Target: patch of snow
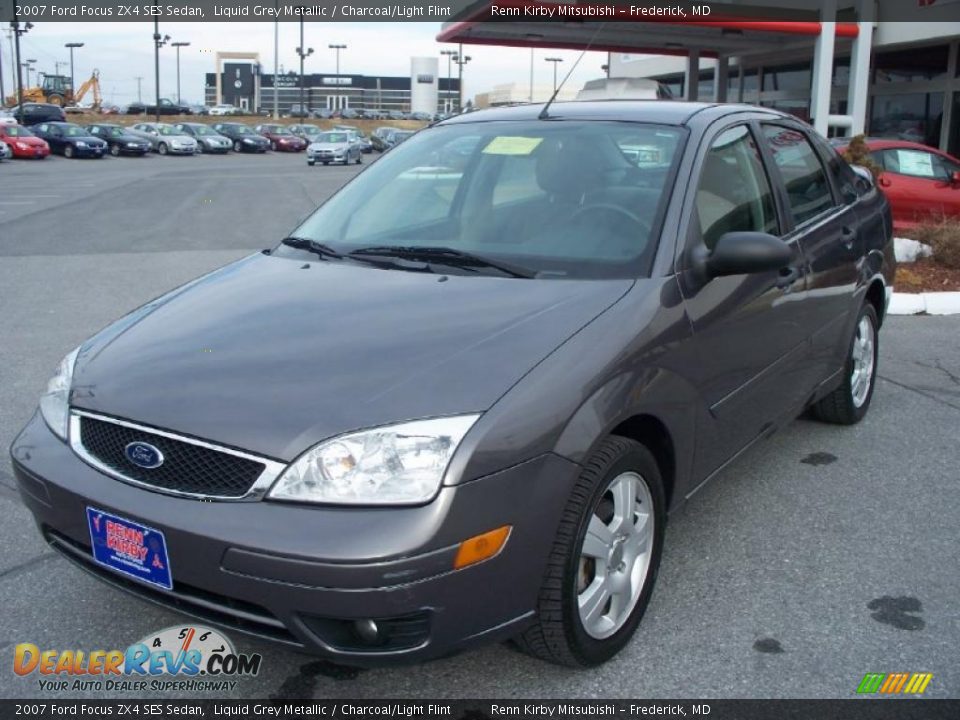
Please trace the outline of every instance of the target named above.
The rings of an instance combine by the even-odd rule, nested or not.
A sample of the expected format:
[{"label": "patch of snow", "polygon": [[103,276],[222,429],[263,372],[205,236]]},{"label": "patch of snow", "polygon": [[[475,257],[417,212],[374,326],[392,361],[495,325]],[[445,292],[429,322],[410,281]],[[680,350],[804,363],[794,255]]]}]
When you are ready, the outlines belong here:
[{"label": "patch of snow", "polygon": [[949,315],[960,314],[960,292],[931,292],[914,294],[893,292],[888,309],[888,315],[913,315],[924,313],[931,315]]},{"label": "patch of snow", "polygon": [[912,239],[895,237],[894,244],[895,257],[898,262],[914,262],[919,258],[932,256],[932,249],[930,246]]}]

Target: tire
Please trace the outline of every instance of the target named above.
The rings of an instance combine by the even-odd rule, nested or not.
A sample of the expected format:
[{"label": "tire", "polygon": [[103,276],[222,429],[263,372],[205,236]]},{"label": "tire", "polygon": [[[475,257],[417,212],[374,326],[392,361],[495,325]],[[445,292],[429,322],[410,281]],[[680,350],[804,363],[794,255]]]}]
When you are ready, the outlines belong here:
[{"label": "tire", "polygon": [[120,150],[119,145],[114,144],[110,146],[110,154],[114,157],[118,157],[120,154]]},{"label": "tire", "polygon": [[841,385],[812,406],[812,413],[816,419],[834,424],[853,425],[863,419],[869,409],[876,381],[878,358],[878,321],[876,311],[871,302],[865,302],[859,313],[844,364],[844,379]]},{"label": "tire", "polygon": [[168,153],[168,148],[166,144],[167,143],[161,143],[158,147],[158,153],[161,155],[167,155]]},{"label": "tire", "polygon": [[233,144],[233,148],[235,152],[239,153],[242,152],[242,143],[239,141],[235,141]]},{"label": "tire", "polygon": [[314,167],[315,163],[314,161],[310,161],[308,160],[307,164],[312,167],[313,165]]},{"label": "tire", "polygon": [[329,165],[329,162],[323,162],[324,167]]},{"label": "tire", "polygon": [[[596,666],[612,658],[628,643],[640,622],[651,597],[661,559],[666,511],[662,480],[655,458],[641,443],[622,437],[608,437],[584,466],[564,509],[550,555],[538,599],[536,624],[513,640],[520,649],[536,657],[556,664],[574,667]],[[621,570],[605,573],[599,563],[583,554],[588,526],[607,528],[621,512],[613,498],[612,487],[623,488],[625,493],[633,486],[634,514],[646,507],[646,524],[629,525],[643,530],[621,543],[619,531],[611,535],[612,545],[599,542],[593,533],[592,546],[607,554],[603,563]],[[588,626],[581,617],[580,603],[594,588],[593,597],[604,598],[595,589],[616,584],[618,579],[628,583],[627,595],[602,599],[594,606],[601,610]],[[647,547],[631,560],[628,550],[642,537],[643,542],[634,547]],[[613,613],[615,601],[622,605],[619,613]],[[624,486],[624,477],[633,484]]]},{"label": "tire", "polygon": [[359,165],[362,163],[362,155],[358,155],[356,160],[356,164]]},{"label": "tire", "polygon": [[75,152],[73,146],[68,144],[64,148],[64,156],[69,159],[74,157]]},{"label": "tire", "polygon": [[270,149],[273,151],[277,151],[277,146],[275,142],[273,141],[271,141],[270,145]]},{"label": "tire", "polygon": [[202,142],[198,142],[196,146],[195,154],[203,154],[204,152],[204,147]]}]

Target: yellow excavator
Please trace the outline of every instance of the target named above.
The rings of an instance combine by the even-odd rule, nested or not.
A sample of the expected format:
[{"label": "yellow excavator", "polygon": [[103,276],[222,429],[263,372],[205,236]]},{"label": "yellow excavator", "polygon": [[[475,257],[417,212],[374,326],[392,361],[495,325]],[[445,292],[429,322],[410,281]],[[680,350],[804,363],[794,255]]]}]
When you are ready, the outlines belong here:
[{"label": "yellow excavator", "polygon": [[[60,106],[77,105],[81,102],[88,92],[92,92],[93,102],[91,107],[95,111],[99,111],[102,101],[98,70],[94,70],[90,78],[83,83],[75,94],[73,90],[70,76],[44,74],[41,86],[23,89],[23,102],[44,102]],[[7,98],[7,104],[16,105],[17,99],[15,95]]]}]

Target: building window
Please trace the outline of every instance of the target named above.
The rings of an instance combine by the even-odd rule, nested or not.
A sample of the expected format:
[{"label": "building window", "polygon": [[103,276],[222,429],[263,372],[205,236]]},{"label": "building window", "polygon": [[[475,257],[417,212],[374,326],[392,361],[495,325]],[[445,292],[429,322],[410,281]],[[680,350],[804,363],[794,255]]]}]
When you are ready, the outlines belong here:
[{"label": "building window", "polygon": [[766,68],[763,75],[763,92],[788,91],[803,91],[809,93],[811,87],[812,75],[809,64],[776,67],[778,68]]},{"label": "building window", "polygon": [[893,95],[874,95],[871,106],[869,134],[875,137],[898,139],[921,143],[938,148],[942,125],[944,93],[908,93]]},{"label": "building window", "polygon": [[880,83],[913,82],[936,80],[946,78],[948,68],[949,48],[946,44],[928,47],[914,47],[898,51],[877,53],[875,59],[875,82]]}]

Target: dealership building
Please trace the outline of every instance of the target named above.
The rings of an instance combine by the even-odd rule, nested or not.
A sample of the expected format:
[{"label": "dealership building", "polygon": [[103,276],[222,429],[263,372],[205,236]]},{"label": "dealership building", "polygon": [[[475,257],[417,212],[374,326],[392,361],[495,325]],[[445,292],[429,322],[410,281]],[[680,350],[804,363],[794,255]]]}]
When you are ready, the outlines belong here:
[{"label": "dealership building", "polygon": [[445,24],[437,39],[441,42],[555,49],[589,49],[608,52],[608,76],[655,78],[669,86],[676,98],[750,103],[781,109],[811,122],[820,132],[830,135],[861,134],[915,140],[960,155],[960,0],[743,0],[711,3],[712,18],[674,21],[668,18],[650,22],[489,22],[490,0],[477,0],[464,14],[464,20]]},{"label": "dealership building", "polygon": [[[347,109],[436,113],[441,112],[455,112],[459,105],[459,79],[439,76],[439,57],[415,57],[410,60],[411,74],[399,77],[327,73],[305,73],[303,77],[303,103],[311,110],[338,110]],[[227,104],[249,111],[273,111],[275,96],[279,112],[284,113],[301,102],[301,76],[293,71],[274,74],[264,72],[258,53],[221,52],[216,55],[217,71],[206,74],[205,105]]]}]

